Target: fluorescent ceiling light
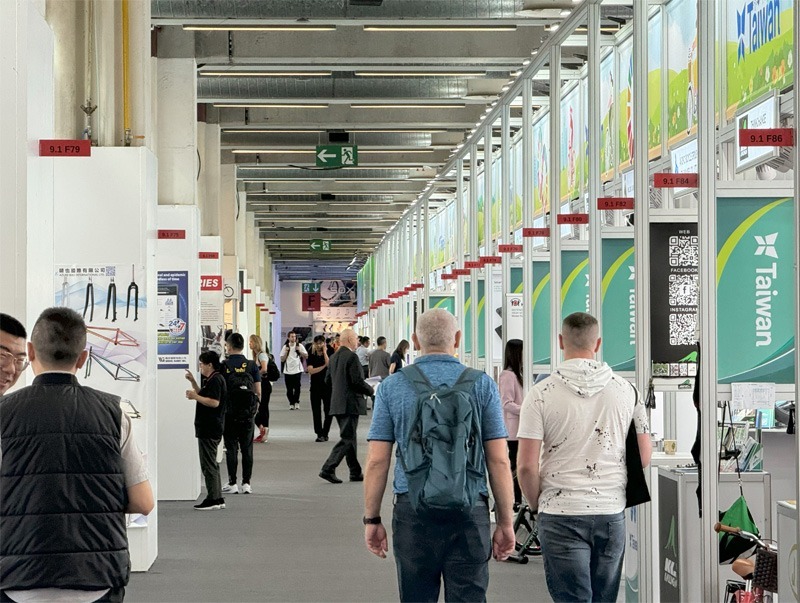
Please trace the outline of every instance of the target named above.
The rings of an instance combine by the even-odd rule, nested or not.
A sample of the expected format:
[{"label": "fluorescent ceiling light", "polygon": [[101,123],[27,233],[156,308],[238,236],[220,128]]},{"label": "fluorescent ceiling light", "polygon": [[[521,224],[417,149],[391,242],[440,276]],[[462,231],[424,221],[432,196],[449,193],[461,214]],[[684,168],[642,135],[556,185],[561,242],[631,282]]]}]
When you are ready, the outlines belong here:
[{"label": "fluorescent ceiling light", "polygon": [[414,154],[427,153],[433,153],[437,151],[437,149],[381,149],[377,150],[363,149],[359,148],[359,154],[401,154],[410,153]]},{"label": "fluorescent ceiling light", "polygon": [[222,77],[327,77],[332,76],[332,71],[320,71],[316,72],[310,71],[304,72],[294,71],[199,71],[197,76]]},{"label": "fluorescent ceiling light", "polygon": [[195,24],[191,25],[184,25],[182,30],[191,31],[287,31],[291,32],[304,31],[318,32],[325,31],[336,31],[336,25],[317,25],[287,24],[283,25],[277,24],[265,24],[261,25],[255,24],[246,25],[238,24],[223,25],[201,24]]},{"label": "fluorescent ceiling light", "polygon": [[512,32],[517,30],[516,25],[389,25],[372,24],[363,26],[363,31],[404,32],[408,32],[412,31],[419,32]]},{"label": "fluorescent ceiling light", "polygon": [[354,75],[361,77],[484,77],[487,72],[433,72],[393,71],[356,71]]},{"label": "fluorescent ceiling light", "polygon": [[231,152],[235,154],[315,154],[316,150],[300,149],[237,149],[233,149]]},{"label": "fluorescent ceiling light", "polygon": [[351,104],[351,108],[356,109],[441,109],[462,108],[466,108],[466,103],[430,103],[426,104],[422,103],[363,103],[361,104]]},{"label": "fluorescent ceiling light", "polygon": [[285,102],[279,103],[213,103],[213,106],[217,108],[280,108],[325,109],[329,107],[329,104],[317,103],[293,103]]},{"label": "fluorescent ceiling light", "polygon": [[348,131],[356,133],[446,133],[447,129],[351,129]]},{"label": "fluorescent ceiling light", "polygon": [[278,129],[256,128],[243,129],[231,128],[222,128],[220,132],[225,133],[247,134],[252,133],[289,133],[293,134],[312,133],[319,133],[325,131],[321,129]]}]

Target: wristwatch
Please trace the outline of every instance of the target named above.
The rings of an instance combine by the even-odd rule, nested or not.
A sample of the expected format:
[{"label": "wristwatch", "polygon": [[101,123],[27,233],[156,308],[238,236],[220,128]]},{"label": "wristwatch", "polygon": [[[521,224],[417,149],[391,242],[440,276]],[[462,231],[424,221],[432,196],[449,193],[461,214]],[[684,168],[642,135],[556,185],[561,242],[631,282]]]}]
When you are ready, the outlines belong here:
[{"label": "wristwatch", "polygon": [[373,517],[369,518],[368,517],[364,516],[362,520],[364,525],[377,525],[382,523],[382,520],[380,516]]}]

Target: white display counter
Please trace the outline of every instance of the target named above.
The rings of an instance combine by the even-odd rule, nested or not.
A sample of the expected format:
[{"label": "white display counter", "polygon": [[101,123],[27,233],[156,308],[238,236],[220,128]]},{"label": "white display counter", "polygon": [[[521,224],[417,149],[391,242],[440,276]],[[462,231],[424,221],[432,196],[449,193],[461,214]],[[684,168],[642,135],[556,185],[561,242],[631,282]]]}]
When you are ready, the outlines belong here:
[{"label": "white display counter", "polygon": [[777,506],[777,523],[778,557],[778,599],[780,603],[800,602],[798,593],[797,559],[798,549],[796,537],[797,508],[796,501],[778,501]]},{"label": "white display counter", "polygon": [[[701,548],[703,538],[708,542],[717,542],[717,534],[703,534],[696,493],[698,482],[697,470],[659,468],[658,472],[659,504],[658,522],[659,542],[658,557],[656,561],[657,579],[654,600],[670,603],[702,600],[701,573],[702,569]],[[742,487],[750,510],[763,538],[770,539],[772,531],[771,475],[765,472],[742,473]],[[724,473],[719,476],[719,509],[728,509],[740,495],[738,477],[735,473]],[[735,576],[728,566],[719,566],[719,592],[724,592],[724,584]]]}]

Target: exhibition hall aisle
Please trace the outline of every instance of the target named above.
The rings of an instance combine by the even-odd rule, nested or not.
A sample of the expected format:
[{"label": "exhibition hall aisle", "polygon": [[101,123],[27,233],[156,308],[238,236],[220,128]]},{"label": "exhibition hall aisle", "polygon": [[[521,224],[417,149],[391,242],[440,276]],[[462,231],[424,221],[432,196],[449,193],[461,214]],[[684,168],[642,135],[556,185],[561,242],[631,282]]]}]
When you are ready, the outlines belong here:
[{"label": "exhibition hall aisle", "polygon": [[[159,556],[149,572],[133,574],[125,598],[130,602],[352,601],[397,601],[395,566],[391,552],[384,561],[365,551],[361,518],[363,513],[362,484],[347,482],[347,467],[341,466],[337,474],[346,480],[342,485],[331,485],[316,476],[336,439],[335,423],[328,443],[315,443],[308,397],[308,380],[304,380],[300,411],[289,411],[282,382],[276,383],[270,406],[272,415],[269,444],[255,444],[253,494],[226,496],[226,510],[199,512],[192,509],[193,502],[159,502]],[[548,601],[540,559],[534,559],[526,566],[490,561],[491,580],[488,596],[489,601]],[[360,425],[359,455],[363,465],[370,414]],[[382,515],[387,526],[391,524],[391,496],[386,494]],[[228,472],[221,464],[223,483]]]}]

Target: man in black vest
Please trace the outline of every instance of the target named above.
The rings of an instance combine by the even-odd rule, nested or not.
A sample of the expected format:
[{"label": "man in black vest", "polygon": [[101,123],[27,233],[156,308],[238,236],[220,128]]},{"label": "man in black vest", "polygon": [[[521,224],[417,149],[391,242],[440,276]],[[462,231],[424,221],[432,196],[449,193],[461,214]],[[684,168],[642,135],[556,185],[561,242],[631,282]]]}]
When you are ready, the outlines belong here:
[{"label": "man in black vest", "polygon": [[67,308],[49,308],[42,313],[33,328],[27,352],[36,377],[31,385],[0,399],[0,589],[0,601],[122,601],[131,570],[124,513],[149,514],[155,505],[143,456],[134,441],[130,418],[122,412],[119,397],[80,385],[74,374],[87,362],[86,327],[80,315]]}]

